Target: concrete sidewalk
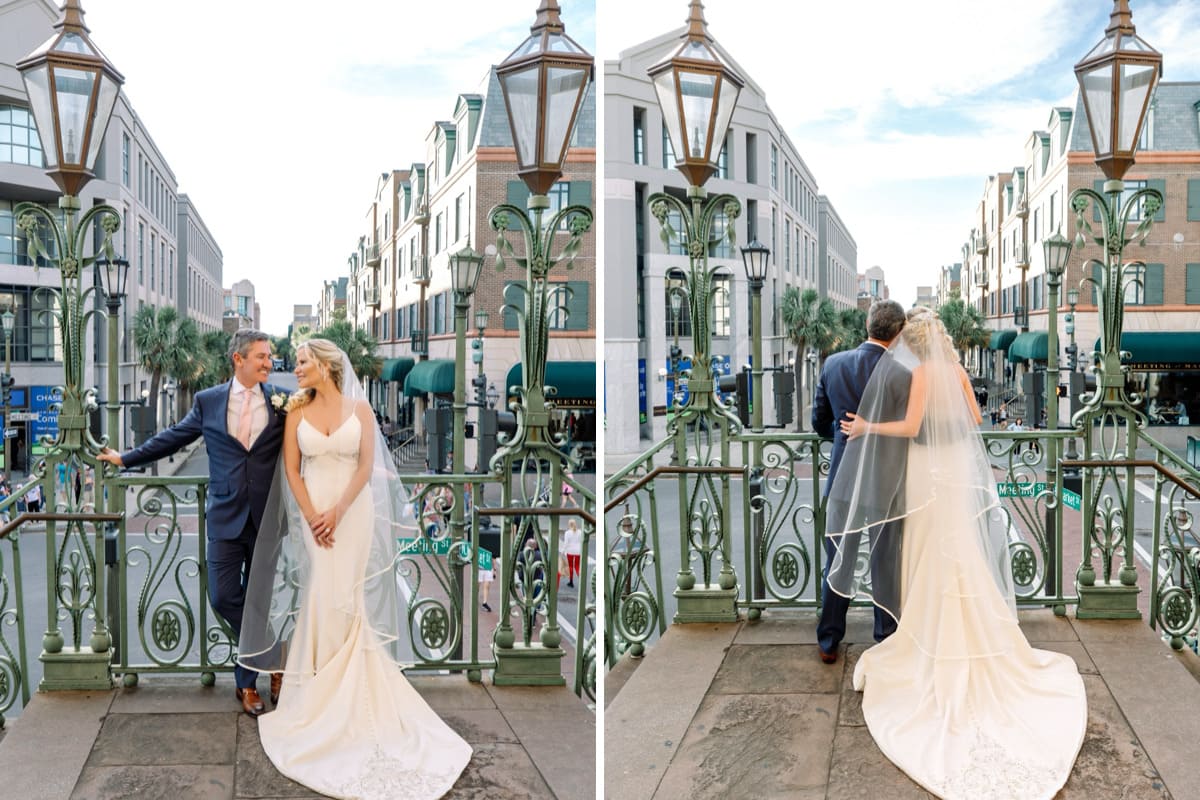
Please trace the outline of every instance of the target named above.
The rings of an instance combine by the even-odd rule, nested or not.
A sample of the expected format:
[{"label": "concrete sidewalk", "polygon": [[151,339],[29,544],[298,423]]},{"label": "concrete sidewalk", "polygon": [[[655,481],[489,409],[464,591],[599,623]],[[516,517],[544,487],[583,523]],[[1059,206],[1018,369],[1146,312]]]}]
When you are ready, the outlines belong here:
[{"label": "concrete sidewalk", "polygon": [[[605,785],[608,798],[800,798],[822,800],[931,798],[880,752],[861,718],[861,695],[851,688],[855,662],[873,642],[870,612],[853,610],[841,659],[831,667],[818,661],[814,611],[770,611],[755,623],[673,625],[637,666],[623,662],[606,681],[605,746]],[[1189,669],[1194,653],[1173,653],[1143,621],[1086,621],[1056,617],[1049,611],[1021,612],[1021,627],[1035,647],[1066,653],[1076,660],[1086,688],[1089,708],[1088,732],[1070,779],[1056,799],[1112,798],[1158,800],[1200,797],[1200,775],[1195,768],[1200,736],[1200,687]]]},{"label": "concrete sidewalk", "polygon": [[[313,798],[322,797],[280,775],[263,753],[255,720],[242,713],[234,699],[232,676],[222,676],[215,687],[201,687],[198,677],[143,676],[139,687],[101,692],[67,692],[36,695],[0,746],[0,797],[45,800],[241,800],[245,798]],[[446,798],[588,800],[595,797],[595,715],[567,688],[500,687],[469,683],[464,676],[410,675],[411,683],[448,724],[472,745],[474,753],[468,767]]]}]

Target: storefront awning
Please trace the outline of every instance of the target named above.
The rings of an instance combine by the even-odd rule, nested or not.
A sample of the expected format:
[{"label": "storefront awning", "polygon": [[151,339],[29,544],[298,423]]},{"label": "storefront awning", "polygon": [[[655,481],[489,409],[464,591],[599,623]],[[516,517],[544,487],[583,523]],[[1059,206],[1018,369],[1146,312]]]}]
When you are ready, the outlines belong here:
[{"label": "storefront awning", "polygon": [[1008,362],[1013,363],[1019,363],[1026,360],[1040,361],[1045,362],[1047,358],[1048,348],[1047,342],[1048,334],[1044,331],[1025,332],[1018,335],[1012,342],[1008,350]]},{"label": "storefront awning", "polygon": [[[551,361],[546,364],[545,385],[557,388],[557,394],[548,398],[562,404],[562,401],[589,401],[594,404],[596,387],[595,361]],[[518,386],[522,384],[522,366],[519,362],[510,369],[505,385],[506,392],[514,385]],[[580,405],[576,402],[571,405]]]},{"label": "storefront awning", "polygon": [[455,373],[455,362],[451,359],[433,359],[419,362],[414,365],[404,381],[404,393],[406,397],[416,397],[426,393],[452,395],[454,391]]},{"label": "storefront awning", "polygon": [[[1121,362],[1138,371],[1169,371],[1200,370],[1200,331],[1137,331],[1122,333],[1120,350],[1130,352],[1130,357]],[[1093,349],[1099,351],[1101,342],[1097,338]]]},{"label": "storefront awning", "polygon": [[992,331],[988,347],[992,351],[1006,351],[1017,337],[1019,332],[1015,329]]},{"label": "storefront awning", "polygon": [[414,366],[415,362],[413,358],[397,358],[385,360],[382,367],[380,380],[384,382],[396,382],[403,383],[408,374]]}]

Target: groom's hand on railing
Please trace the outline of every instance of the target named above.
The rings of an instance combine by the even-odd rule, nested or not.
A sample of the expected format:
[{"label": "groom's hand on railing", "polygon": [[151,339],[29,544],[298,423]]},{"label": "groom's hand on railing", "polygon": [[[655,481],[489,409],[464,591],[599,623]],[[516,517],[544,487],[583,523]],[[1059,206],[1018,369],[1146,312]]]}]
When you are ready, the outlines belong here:
[{"label": "groom's hand on railing", "polygon": [[112,464],[120,468],[125,468],[120,454],[116,451],[110,448],[106,448],[97,455],[97,459],[104,462]]}]

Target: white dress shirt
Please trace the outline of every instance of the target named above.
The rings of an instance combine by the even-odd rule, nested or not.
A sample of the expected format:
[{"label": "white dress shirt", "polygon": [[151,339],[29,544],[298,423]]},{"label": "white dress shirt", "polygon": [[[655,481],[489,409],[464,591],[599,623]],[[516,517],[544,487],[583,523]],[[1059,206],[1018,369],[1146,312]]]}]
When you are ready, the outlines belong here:
[{"label": "white dress shirt", "polygon": [[237,440],[244,393],[250,391],[251,413],[250,440],[251,448],[268,423],[268,411],[266,405],[266,398],[260,384],[255,384],[249,389],[245,387],[236,378],[231,381],[231,387],[227,411],[227,432]]}]

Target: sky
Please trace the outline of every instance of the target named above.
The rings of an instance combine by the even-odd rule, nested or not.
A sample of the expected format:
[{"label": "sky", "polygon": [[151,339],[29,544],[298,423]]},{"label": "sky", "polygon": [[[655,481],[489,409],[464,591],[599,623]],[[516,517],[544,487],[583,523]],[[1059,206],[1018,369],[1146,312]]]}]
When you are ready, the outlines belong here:
[{"label": "sky", "polygon": [[[223,251],[225,287],[245,278],[254,282],[266,331],[281,336],[292,319],[292,304],[318,302],[323,282],[347,274],[347,259],[366,229],[366,217],[380,174],[425,160],[425,137],[436,121],[451,119],[457,95],[479,91],[490,66],[499,63],[527,37],[536,15],[538,0],[457,0],[453,3],[419,3],[390,0],[346,0],[320,5],[242,0],[210,0],[200,3],[153,0],[83,0],[85,19],[93,39],[125,78],[124,92],[176,177],[179,192],[188,194]],[[595,53],[595,1],[561,2],[567,33],[589,51]],[[325,9],[325,14],[307,14],[306,8]]]},{"label": "sky", "polygon": [[[238,0],[179,3],[157,0],[83,0],[92,37],[126,78],[124,91],[176,176],[179,191],[190,196],[223,250],[225,286],[246,278],[255,283],[267,331],[283,334],[295,303],[317,303],[322,282],[345,274],[381,173],[425,160],[425,138],[435,121],[451,118],[457,94],[478,91],[490,65],[501,62],[528,34],[539,0],[459,0],[453,4],[339,0],[335,14],[300,14],[301,5]],[[1075,89],[1072,67],[1101,37],[1113,4],[1107,0],[1006,0],[992,3],[958,0],[750,3],[743,0],[706,0],[708,29],[766,95],[768,103],[857,242],[859,270],[881,265],[896,300],[913,303],[918,285],[935,285],[940,267],[959,260],[987,176],[1020,165],[1030,132],[1044,128],[1054,105],[1071,104]],[[560,0],[568,33],[601,61],[684,24],[688,0],[599,0]],[[1132,9],[1139,34],[1165,55],[1165,80],[1200,80],[1200,4],[1193,0],[1133,0]]]},{"label": "sky", "polygon": [[[937,285],[940,267],[959,262],[987,177],[1023,164],[1025,144],[1033,130],[1044,130],[1054,105],[1072,105],[1076,84],[1072,66],[1103,38],[1112,0],[1004,0],[1000,3],[969,0],[749,3],[744,0],[704,0],[709,32],[763,91],[769,106],[855,239],[859,271],[882,266],[893,297],[906,305],[915,302],[917,285]],[[1131,7],[1138,35],[1164,54],[1164,81],[1200,80],[1200,4],[1195,0],[1132,0]],[[623,50],[685,24],[687,1],[602,0],[598,31],[599,59],[614,59]]]}]

